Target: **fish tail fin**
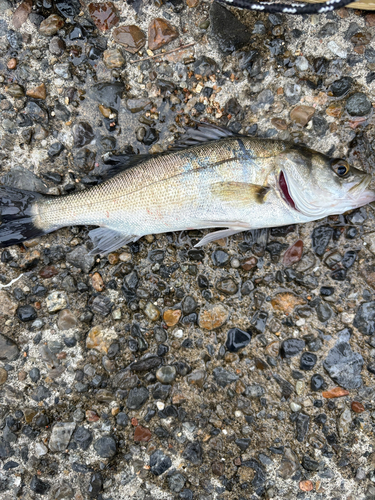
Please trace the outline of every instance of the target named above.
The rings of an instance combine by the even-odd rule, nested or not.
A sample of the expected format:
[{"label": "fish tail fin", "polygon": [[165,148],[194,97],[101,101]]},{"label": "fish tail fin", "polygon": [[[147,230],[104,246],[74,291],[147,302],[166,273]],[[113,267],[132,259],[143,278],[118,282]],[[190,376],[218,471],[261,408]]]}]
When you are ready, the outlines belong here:
[{"label": "fish tail fin", "polygon": [[36,202],[44,197],[38,193],[19,189],[7,186],[0,186],[0,248],[4,248],[43,235],[51,230],[41,229],[35,224]]}]

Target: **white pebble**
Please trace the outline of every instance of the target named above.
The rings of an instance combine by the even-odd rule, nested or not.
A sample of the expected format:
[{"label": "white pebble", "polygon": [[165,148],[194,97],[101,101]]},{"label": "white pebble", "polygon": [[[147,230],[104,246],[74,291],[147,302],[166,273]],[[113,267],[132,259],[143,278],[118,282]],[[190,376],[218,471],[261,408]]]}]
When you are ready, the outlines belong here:
[{"label": "white pebble", "polygon": [[297,412],[301,410],[301,405],[300,405],[296,403],[292,402],[291,404],[290,402],[290,407],[293,412]]}]

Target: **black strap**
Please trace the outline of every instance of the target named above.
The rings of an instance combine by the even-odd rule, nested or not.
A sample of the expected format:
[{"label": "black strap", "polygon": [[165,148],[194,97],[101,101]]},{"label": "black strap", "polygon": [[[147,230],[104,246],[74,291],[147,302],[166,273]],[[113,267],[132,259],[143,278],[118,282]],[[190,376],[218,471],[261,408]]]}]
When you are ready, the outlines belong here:
[{"label": "black strap", "polygon": [[310,4],[302,3],[293,3],[289,4],[266,2],[259,3],[248,0],[215,0],[220,3],[229,6],[249,10],[256,10],[261,12],[274,13],[281,13],[297,15],[308,14],[317,14],[329,12],[338,9],[342,8],[351,3],[353,3],[353,0],[329,0],[323,3],[314,3]]}]

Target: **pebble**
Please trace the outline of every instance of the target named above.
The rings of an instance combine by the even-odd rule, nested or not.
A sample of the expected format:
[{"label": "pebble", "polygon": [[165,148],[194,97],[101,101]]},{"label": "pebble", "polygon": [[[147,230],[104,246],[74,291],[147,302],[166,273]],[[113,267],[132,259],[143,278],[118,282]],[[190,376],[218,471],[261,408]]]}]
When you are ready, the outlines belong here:
[{"label": "pebble", "polygon": [[199,327],[207,330],[213,330],[219,328],[227,321],[229,317],[229,313],[223,305],[219,304],[213,305],[207,305],[201,309],[198,318]]},{"label": "pebble", "polygon": [[150,23],[148,29],[148,47],[152,50],[156,50],[169,43],[178,37],[178,32],[176,28],[163,18],[154,18]]},{"label": "pebble", "polygon": [[25,322],[34,321],[37,317],[37,313],[35,309],[30,305],[24,305],[26,306],[22,306],[18,307],[17,311],[17,315],[20,321]]},{"label": "pebble", "polygon": [[350,77],[343,77],[338,80],[336,80],[330,85],[329,90],[335,98],[336,97],[343,97],[347,95],[351,88],[353,83],[353,79]]},{"label": "pebble", "polygon": [[346,104],[346,109],[349,115],[354,117],[358,116],[360,117],[368,115],[372,109],[372,104],[368,97],[364,93],[358,92],[353,94],[347,99]]},{"label": "pebble", "polygon": [[54,425],[48,445],[50,450],[53,452],[65,451],[68,445],[71,438],[73,432],[76,426],[75,422],[59,422]]},{"label": "pebble", "polygon": [[301,71],[305,71],[308,69],[309,65],[308,60],[303,56],[298,56],[295,61],[295,64],[298,70]]},{"label": "pebble", "polygon": [[291,111],[290,116],[291,120],[298,124],[302,126],[306,126],[307,124],[312,118],[315,113],[315,108],[310,106],[302,105],[296,107]]},{"label": "pebble", "polygon": [[152,435],[151,431],[147,428],[146,428],[139,425],[135,428],[134,435],[134,441],[137,442],[147,442],[151,439]]},{"label": "pebble", "polygon": [[45,100],[47,95],[46,91],[46,87],[44,83],[41,83],[40,85],[31,89],[27,90],[26,94],[28,97],[32,97],[32,98]]},{"label": "pebble", "polygon": [[168,310],[163,313],[163,319],[165,323],[168,327],[175,326],[179,321],[181,317],[182,312],[178,309],[174,309],[176,310]]},{"label": "pebble", "polygon": [[105,288],[105,286],[103,280],[101,276],[97,271],[96,273],[94,273],[91,279],[92,279],[92,285],[94,289],[98,292],[102,292]]},{"label": "pebble", "polygon": [[324,388],[326,384],[323,378],[320,374],[314,374],[311,378],[311,383],[310,381],[312,391],[318,391]]},{"label": "pebble", "polygon": [[46,302],[47,310],[50,312],[56,312],[66,308],[68,303],[68,300],[66,295],[65,292],[61,292],[57,291],[53,292],[46,297]]},{"label": "pebble", "polygon": [[0,290],[0,315],[5,316],[14,316],[16,312],[18,304],[12,297],[9,293],[4,290]]},{"label": "pebble", "polygon": [[354,401],[351,404],[351,409],[356,413],[361,413],[365,411],[365,408],[362,403]]},{"label": "pebble", "polygon": [[175,367],[173,366],[162,366],[157,370],[156,375],[157,380],[163,384],[170,384],[176,378],[177,372]]},{"label": "pebble", "polygon": [[159,318],[161,313],[160,311],[155,305],[150,302],[148,302],[145,307],[144,310],[144,312],[148,318],[152,321],[157,321]]},{"label": "pebble", "polygon": [[98,455],[103,458],[113,458],[115,455],[117,451],[117,447],[115,439],[111,436],[104,436],[96,440],[93,446]]},{"label": "pebble", "polygon": [[58,320],[57,323],[58,328],[62,331],[71,329],[72,328],[76,328],[78,325],[78,321],[76,317],[71,311],[67,309],[63,309],[59,314]]},{"label": "pebble", "polygon": [[291,410],[294,412],[298,412],[301,410],[302,406],[294,402],[291,402],[290,405]]},{"label": "pebble", "polygon": [[221,367],[218,367],[213,370],[213,375],[216,383],[221,387],[225,387],[230,384],[238,380],[239,376]]},{"label": "pebble", "polygon": [[103,354],[107,354],[109,348],[113,341],[107,336],[105,331],[99,326],[94,326],[89,332],[86,339],[86,349],[94,349]]},{"label": "pebble", "polygon": [[356,389],[362,386],[361,372],[363,367],[364,361],[362,355],[352,351],[350,344],[339,339],[335,346],[331,349],[323,363],[323,366],[333,381],[347,390]]},{"label": "pebble", "polygon": [[32,491],[36,493],[41,495],[45,495],[48,491],[50,489],[50,485],[46,482],[43,481],[35,475],[34,475],[31,480],[29,486],[31,490]]},{"label": "pebble", "polygon": [[120,18],[114,5],[112,2],[106,2],[102,3],[89,3],[88,8],[89,12],[92,19],[99,30],[104,32],[109,30],[118,24]]},{"label": "pebble", "polygon": [[77,246],[74,250],[67,254],[66,259],[67,262],[75,267],[80,268],[85,274],[89,273],[93,266],[95,261],[95,257],[89,253],[85,246]]},{"label": "pebble", "polygon": [[41,23],[39,27],[39,33],[45,36],[51,36],[56,34],[64,25],[64,21],[61,17],[56,14],[52,14],[43,21]]},{"label": "pebble", "polygon": [[92,126],[86,122],[77,122],[73,127],[74,148],[80,148],[91,143],[95,137]]},{"label": "pebble", "polygon": [[[8,376],[8,372],[3,368],[0,368],[0,386],[4,384],[7,380]],[[1,359],[3,359],[3,354],[1,354]]]},{"label": "pebble", "polygon": [[352,421],[352,416],[351,412],[349,408],[345,408],[343,412],[341,414],[339,418],[337,427],[339,434],[341,437],[345,437],[348,435]]},{"label": "pebble", "polygon": [[291,314],[294,310],[297,305],[302,305],[306,304],[306,301],[300,297],[297,297],[294,293],[288,292],[283,292],[276,295],[271,301],[272,307],[277,311],[281,311],[287,314]]},{"label": "pebble", "polygon": [[123,46],[125,50],[133,54],[137,53],[145,45],[146,41],[146,36],[143,32],[138,26],[132,25],[125,25],[114,29],[112,34],[115,42]]},{"label": "pebble", "polygon": [[322,392],[322,396],[327,399],[342,397],[349,395],[349,391],[346,390],[341,388],[342,387],[338,387],[325,391]]},{"label": "pebble", "polygon": [[250,41],[250,33],[245,25],[241,23],[235,15],[231,11],[220,4],[215,2],[211,5],[210,12],[210,24],[212,36],[214,37],[218,44],[221,51],[225,53],[231,53],[240,49]]},{"label": "pebble", "polygon": [[371,301],[369,302],[365,302],[360,305],[357,311],[353,322],[353,326],[357,328],[363,335],[372,335],[375,331],[375,301]]},{"label": "pebble", "polygon": [[347,51],[343,48],[338,45],[335,41],[332,40],[327,43],[327,48],[335,55],[343,59],[346,59],[347,57]]},{"label": "pebble", "polygon": [[227,332],[226,348],[231,352],[237,352],[245,347],[250,343],[252,337],[252,333],[244,331],[238,328],[232,328]]},{"label": "pebble", "polygon": [[306,353],[303,353],[300,359],[300,369],[306,371],[312,370],[314,367],[317,361],[317,357],[315,354],[308,352],[304,352]]},{"label": "pebble", "polygon": [[133,388],[129,391],[129,395],[126,402],[127,408],[131,410],[137,410],[141,408],[145,403],[149,397],[149,393],[148,389],[142,386],[141,387],[137,387]]},{"label": "pebble", "polygon": [[291,338],[284,340],[281,345],[280,352],[283,358],[290,358],[297,355],[298,354],[305,348],[305,341],[301,339],[294,338]]},{"label": "pebble", "polygon": [[159,476],[165,472],[172,466],[172,462],[169,456],[165,455],[161,450],[156,450],[155,452],[151,454],[150,459],[150,472],[156,476]]},{"label": "pebble", "polygon": [[121,68],[125,65],[125,60],[123,56],[120,51],[121,50],[115,49],[109,49],[103,52],[103,59],[105,64],[108,69]]},{"label": "pebble", "polygon": [[217,282],[216,287],[219,291],[228,296],[236,294],[238,290],[238,286],[232,278],[226,278]]}]

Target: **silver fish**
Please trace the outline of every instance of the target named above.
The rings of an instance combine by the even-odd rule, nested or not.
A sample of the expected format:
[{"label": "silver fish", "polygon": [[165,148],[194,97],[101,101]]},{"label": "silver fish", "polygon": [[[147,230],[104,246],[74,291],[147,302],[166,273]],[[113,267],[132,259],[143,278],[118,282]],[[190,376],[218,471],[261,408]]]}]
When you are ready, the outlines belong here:
[{"label": "silver fish", "polygon": [[0,247],[4,247],[72,225],[98,225],[88,233],[94,244],[93,253],[106,254],[140,238],[144,235],[191,229],[220,228],[205,236],[196,246],[251,229],[273,227],[312,221],[334,214],[339,214],[375,201],[375,191],[369,188],[371,176],[350,166],[344,159],[333,159],[306,147],[288,142],[240,136],[220,127],[200,123],[193,129],[189,129],[173,149],[165,153],[120,158],[117,174],[100,184],[79,192],[59,197],[45,196],[8,187],[0,187]]}]

